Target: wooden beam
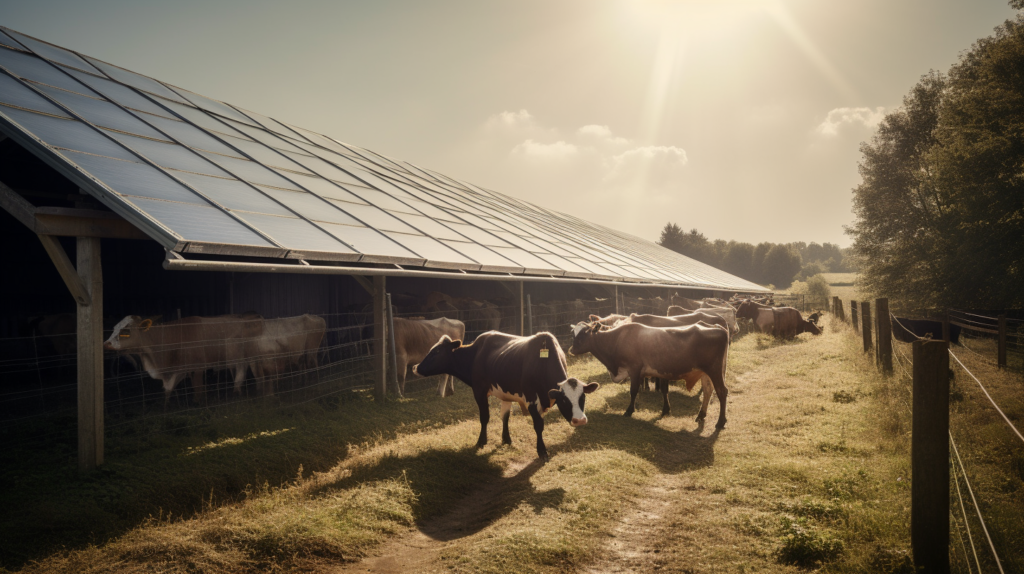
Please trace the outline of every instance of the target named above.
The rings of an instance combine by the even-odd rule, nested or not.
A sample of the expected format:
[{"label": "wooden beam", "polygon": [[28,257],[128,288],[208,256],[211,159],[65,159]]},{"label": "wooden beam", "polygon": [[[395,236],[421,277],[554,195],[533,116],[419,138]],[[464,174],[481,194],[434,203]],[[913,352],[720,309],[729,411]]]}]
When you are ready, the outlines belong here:
[{"label": "wooden beam", "polygon": [[920,572],[949,573],[950,499],[950,481],[949,388],[949,364],[948,341],[918,340],[913,343],[913,376],[911,454],[911,541],[914,564]]},{"label": "wooden beam", "polygon": [[150,239],[143,232],[115,213],[91,209],[55,207],[37,207],[0,181],[0,206],[36,234],[57,236],[129,239]]},{"label": "wooden beam", "polygon": [[104,463],[104,451],[103,326],[103,286],[100,245],[100,238],[84,237],[77,240],[77,276],[86,290],[92,304],[77,304],[77,337],[79,470],[89,471]]},{"label": "wooden beam", "polygon": [[88,306],[91,302],[88,288],[83,282],[78,272],[72,264],[57,238],[47,235],[38,235],[40,240],[76,302],[82,306]]},{"label": "wooden beam", "polygon": [[524,281],[517,281],[517,288],[514,297],[516,304],[519,318],[518,327],[518,336],[525,336],[525,320]]},{"label": "wooden beam", "polygon": [[372,281],[366,277],[357,275],[352,275],[351,277],[372,296],[375,292],[374,291],[374,285]]},{"label": "wooden beam", "polygon": [[385,401],[387,388],[386,315],[385,276],[374,276],[372,285],[374,325],[373,336],[373,357],[372,362],[374,371],[375,395],[376,400]]}]

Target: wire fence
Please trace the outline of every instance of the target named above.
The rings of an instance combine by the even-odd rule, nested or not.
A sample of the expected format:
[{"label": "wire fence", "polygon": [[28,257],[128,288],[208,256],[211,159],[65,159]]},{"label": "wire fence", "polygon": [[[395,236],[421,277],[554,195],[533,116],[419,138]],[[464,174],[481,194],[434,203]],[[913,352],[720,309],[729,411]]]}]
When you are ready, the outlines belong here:
[{"label": "wire fence", "polygon": [[[978,348],[975,342],[986,337],[972,335],[976,333],[996,337],[1001,333],[997,316],[950,310],[949,322],[961,328],[959,341],[949,349],[951,379],[955,386],[951,394],[953,405],[966,401],[965,407],[951,407],[949,439],[951,540],[950,557],[952,572],[1005,572],[1004,566],[1015,572],[1023,565],[1019,535],[1024,528],[1019,510],[1005,509],[1008,497],[1018,490],[1018,480],[1024,480],[1024,435],[1015,423],[1024,413],[1024,404],[1019,393],[1022,380],[1017,375],[998,369],[993,348]],[[931,338],[931,332],[921,336],[922,326],[890,313],[893,335],[893,374],[907,385],[913,380],[913,364],[910,341]],[[959,349],[969,351],[973,366],[986,369],[998,388],[978,377],[958,355]],[[964,386],[974,385],[984,400],[967,402],[970,396]],[[977,452],[972,458],[963,449],[966,444]],[[1015,319],[1006,319],[1006,325],[1022,322]],[[990,419],[998,422],[985,424]]]},{"label": "wire fence", "polygon": [[[104,420],[107,438],[130,436],[137,443],[159,433],[179,433],[224,417],[243,417],[262,408],[284,409],[317,401],[329,401],[341,393],[371,390],[376,381],[373,313],[370,306],[346,312],[276,319],[233,315],[227,325],[209,318],[198,324],[191,318],[155,323],[139,317],[130,328],[114,333],[112,327],[104,331],[104,338],[124,348],[104,351]],[[77,346],[73,316],[37,322],[28,336],[0,339],[0,439],[17,449],[4,449],[9,456],[0,455],[0,466],[24,464],[23,457],[74,460],[77,450]],[[466,343],[489,330],[518,334],[522,311],[524,324],[531,320],[533,332],[550,331],[565,349],[572,343],[571,325],[595,315],[604,317],[617,311],[616,300],[606,299],[538,302],[522,309],[515,305],[500,306],[486,301],[454,300],[445,304],[395,310],[394,317],[432,319],[443,317],[464,322]],[[620,313],[666,313],[668,300],[622,297],[618,306]],[[409,373],[405,397],[422,397],[436,392],[436,378],[421,379]],[[179,380],[172,385],[158,371],[169,364]],[[146,337],[145,352],[129,343]]]}]

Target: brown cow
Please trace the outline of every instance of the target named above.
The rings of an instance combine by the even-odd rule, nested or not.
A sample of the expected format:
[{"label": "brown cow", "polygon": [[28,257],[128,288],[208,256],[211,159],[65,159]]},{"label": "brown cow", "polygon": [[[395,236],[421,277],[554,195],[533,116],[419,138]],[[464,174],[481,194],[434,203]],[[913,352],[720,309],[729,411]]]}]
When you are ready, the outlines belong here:
[{"label": "brown cow", "polygon": [[139,355],[144,370],[154,379],[162,381],[165,392],[165,405],[178,382],[188,376],[192,381],[196,400],[205,404],[204,374],[207,369],[226,369],[232,371],[236,393],[240,391],[247,369],[252,366],[253,344],[263,334],[264,320],[260,315],[253,313],[207,317],[189,317],[154,325],[152,320],[134,316],[127,316],[115,326],[111,335],[104,343],[104,349]]},{"label": "brown cow", "polygon": [[[407,319],[395,317],[394,322],[398,383],[400,393],[404,395],[407,370],[411,366],[415,374],[415,366],[422,361],[433,347],[445,335],[454,340],[463,340],[465,336],[465,326],[461,321],[445,318],[426,320]],[[449,375],[441,375],[437,391],[440,396],[445,397],[454,394],[454,382]]]},{"label": "brown cow", "polygon": [[611,314],[603,318],[591,313],[589,317],[590,322],[596,322],[606,327],[611,328],[620,323],[629,320],[628,316],[617,314]]},{"label": "brown cow", "polygon": [[[624,415],[631,417],[643,377],[648,376],[673,381],[684,380],[688,391],[705,375],[710,378],[720,402],[720,414],[716,428],[724,428],[726,423],[726,406],[728,391],[725,385],[725,377],[729,343],[729,332],[724,328],[699,323],[687,327],[671,328],[656,328],[636,323],[624,323],[610,330],[602,331],[599,324],[581,322],[574,327],[574,340],[569,352],[575,356],[590,352],[606,367],[615,382],[621,382],[628,377],[630,381],[631,402]],[[701,422],[706,416],[706,401],[696,420]],[[663,412],[668,413],[669,406],[666,392]]]},{"label": "brown cow", "polygon": [[306,314],[301,316],[266,320],[263,332],[256,340],[256,351],[258,355],[254,362],[254,374],[261,392],[265,395],[273,395],[275,382],[279,377],[293,367],[305,374],[317,368],[319,349],[326,330],[326,322],[322,317]]},{"label": "brown cow", "polygon": [[503,423],[502,444],[511,444],[508,421],[512,403],[518,403],[531,414],[537,438],[537,453],[540,458],[547,459],[547,452],[542,435],[544,426],[543,415],[552,405],[557,404],[562,415],[573,426],[581,426],[587,423],[584,407],[586,394],[599,388],[599,383],[585,384],[567,377],[565,356],[555,337],[550,333],[540,333],[527,337],[519,337],[490,330],[478,336],[472,344],[463,346],[461,341],[444,336],[420,363],[416,369],[419,374],[426,376],[445,374],[455,376],[471,387],[479,409],[481,430],[477,444],[478,449],[487,443],[486,429],[489,419],[488,396],[495,396],[501,400],[501,415]]},{"label": "brown cow", "polygon": [[753,301],[745,301],[737,309],[735,316],[752,320],[760,332],[769,333],[778,338],[792,338],[801,333],[807,332],[817,335],[821,334],[820,329],[811,323],[803,319],[799,311],[791,307],[772,307],[760,304]]}]

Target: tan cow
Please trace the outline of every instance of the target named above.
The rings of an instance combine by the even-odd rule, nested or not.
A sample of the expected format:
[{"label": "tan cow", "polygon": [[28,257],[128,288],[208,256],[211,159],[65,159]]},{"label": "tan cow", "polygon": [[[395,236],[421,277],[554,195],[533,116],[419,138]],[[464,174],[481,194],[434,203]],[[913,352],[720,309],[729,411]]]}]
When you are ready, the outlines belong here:
[{"label": "tan cow", "polygon": [[319,349],[326,330],[326,322],[322,317],[306,314],[301,316],[266,320],[263,332],[257,339],[256,351],[258,355],[253,362],[255,375],[261,392],[265,395],[273,395],[275,382],[283,374],[293,368],[304,374],[317,368]]},{"label": "tan cow", "polygon": [[[591,353],[606,367],[616,383],[630,378],[631,402],[624,415],[631,416],[634,411],[636,398],[644,377],[653,377],[671,381],[684,380],[688,391],[705,375],[709,377],[720,402],[720,413],[716,428],[724,428],[726,423],[726,406],[728,391],[725,385],[725,378],[729,344],[729,332],[721,327],[698,323],[687,327],[657,328],[635,323],[625,323],[609,330],[602,330],[601,324],[580,322],[573,328],[574,338],[569,353],[575,355]],[[696,421],[705,419],[709,393],[705,392],[705,401]],[[664,398],[663,414],[669,412],[667,385],[662,385]]]},{"label": "tan cow", "polygon": [[[410,366],[415,374],[415,368],[427,355],[433,346],[446,335],[453,340],[464,340],[466,327],[462,322],[454,319],[441,318],[429,320],[399,318],[395,316],[394,321],[396,359],[397,363],[397,376],[400,394],[404,394],[407,372]],[[450,375],[444,374],[440,378],[437,390],[440,396],[445,397],[454,394],[454,380]]]},{"label": "tan cow", "polygon": [[152,320],[132,315],[126,317],[115,326],[111,335],[104,343],[104,349],[139,355],[144,370],[153,378],[162,381],[165,392],[165,405],[178,382],[187,377],[192,380],[196,401],[206,404],[204,373],[208,369],[232,371],[236,394],[240,390],[255,351],[253,343],[263,335],[264,320],[259,314],[237,314],[212,317],[188,317],[155,325]]},{"label": "tan cow", "polygon": [[817,335],[821,334],[820,329],[813,324],[805,320],[797,309],[790,307],[772,307],[756,303],[752,301],[746,301],[739,306],[735,315],[740,318],[751,319],[759,331],[763,333],[768,333],[778,338],[792,338],[801,333],[807,332]]}]

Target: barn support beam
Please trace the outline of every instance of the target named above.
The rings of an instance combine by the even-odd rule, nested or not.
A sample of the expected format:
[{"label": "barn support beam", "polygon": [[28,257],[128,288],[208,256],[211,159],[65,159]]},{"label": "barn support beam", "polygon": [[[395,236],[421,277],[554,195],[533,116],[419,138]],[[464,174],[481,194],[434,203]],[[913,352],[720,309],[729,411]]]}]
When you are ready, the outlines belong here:
[{"label": "barn support beam", "polygon": [[103,464],[104,454],[103,331],[103,285],[101,259],[100,238],[81,237],[77,239],[77,274],[91,302],[84,304],[79,302],[77,306],[77,346],[79,465],[80,471],[90,471]]},{"label": "barn support beam", "polygon": [[373,332],[373,354],[372,361],[374,373],[374,396],[377,401],[384,401],[386,397],[387,381],[386,322],[386,315],[385,276],[374,276],[372,284],[374,328]]},{"label": "barn support beam", "polygon": [[403,397],[403,389],[399,388],[398,379],[397,354],[394,327],[394,309],[390,292],[386,294],[386,317],[388,365],[388,385],[392,390],[393,393],[399,397]]},{"label": "barn support beam", "polygon": [[515,287],[515,299],[519,318],[518,325],[518,335],[522,336],[526,336],[525,329],[525,287],[523,281],[517,281]]},{"label": "barn support beam", "polygon": [[[87,306],[91,301],[88,289],[57,238],[49,235],[37,235],[47,253],[77,304]],[[80,245],[83,238],[79,238]]]},{"label": "barn support beam", "polygon": [[[621,314],[621,301],[620,294],[618,285],[613,287],[614,305],[614,310],[615,314]],[[671,297],[669,303],[671,304]]]}]

